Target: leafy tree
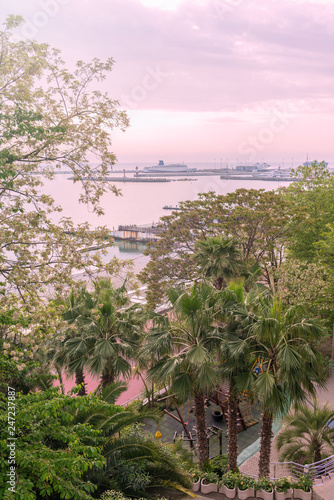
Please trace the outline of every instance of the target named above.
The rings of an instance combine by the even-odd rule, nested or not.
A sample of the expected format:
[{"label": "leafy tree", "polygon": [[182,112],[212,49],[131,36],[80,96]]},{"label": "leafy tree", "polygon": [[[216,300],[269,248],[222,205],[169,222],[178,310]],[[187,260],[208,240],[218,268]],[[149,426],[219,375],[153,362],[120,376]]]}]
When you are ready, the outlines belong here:
[{"label": "leafy tree", "polygon": [[334,453],[334,428],[329,427],[334,421],[334,411],[326,404],[320,408],[316,403],[312,408],[305,405],[298,409],[296,413],[287,416],[284,423],[286,425],[276,438],[276,447],[280,454],[280,460],[285,461],[298,461],[302,459],[304,463],[312,463],[317,462],[329,456]]},{"label": "leafy tree", "polygon": [[257,307],[253,307],[251,322],[249,329],[250,337],[234,345],[235,352],[242,348],[243,343],[250,342],[254,359],[258,359],[262,367],[261,373],[255,377],[254,373],[250,372],[248,377],[244,375],[238,379],[247,390],[250,386],[263,405],[259,467],[259,473],[261,477],[269,476],[272,430],[272,425],[274,416],[285,414],[292,402],[296,405],[303,403],[309,395],[315,395],[315,383],[325,386],[325,378],[324,363],[317,347],[323,336],[323,329],[316,321],[304,318],[303,310],[299,307],[294,306],[284,309],[280,301],[275,297],[268,297],[265,301],[260,295]]},{"label": "leafy tree", "polygon": [[176,393],[184,400],[190,396],[194,397],[194,411],[197,429],[197,436],[199,465],[201,469],[209,457],[208,442],[206,431],[205,397],[219,381],[219,375],[215,358],[216,348],[220,340],[218,328],[215,324],[217,313],[218,292],[212,287],[204,283],[198,285],[193,285],[189,291],[174,289],[169,290],[168,297],[173,306],[172,319],[164,318],[157,327],[150,330],[147,335],[143,349],[144,353],[155,353],[159,356],[159,360],[148,372],[149,376],[162,382],[171,387],[171,391]]},{"label": "leafy tree", "polygon": [[[100,448],[103,441],[100,431],[93,429],[91,425],[84,423],[79,425],[75,422],[76,414],[82,407],[81,398],[57,395],[57,388],[44,392],[33,393],[23,396],[16,394],[16,402],[17,406],[15,427],[16,431],[16,478],[15,497],[19,500],[32,500],[38,498],[54,498],[93,499],[92,494],[96,488],[93,484],[84,477],[87,471],[93,467],[101,468],[105,461]],[[12,493],[8,489],[7,477],[8,467],[8,450],[7,446],[8,432],[7,412],[6,407],[7,403],[6,398],[2,398],[1,403],[0,428],[1,436],[0,443],[1,451],[0,472],[1,479],[0,484],[1,498],[6,499],[13,498]],[[87,400],[87,406],[94,406],[94,402]],[[109,414],[119,411],[111,408]]]},{"label": "leafy tree", "polygon": [[[116,188],[103,180],[115,161],[115,156],[110,151],[111,142],[110,131],[116,126],[125,129],[128,124],[127,116],[117,109],[117,101],[93,87],[96,83],[101,81],[112,68],[113,59],[102,62],[95,58],[90,64],[79,60],[73,73],[69,72],[61,59],[59,51],[46,45],[27,40],[15,42],[11,32],[23,21],[20,17],[10,16],[6,21],[4,30],[0,34],[0,136],[0,276],[3,293],[1,299],[2,306],[6,307],[20,296],[22,304],[29,304],[29,314],[51,290],[61,292],[66,286],[75,284],[72,278],[73,269],[86,271],[91,276],[93,268],[113,272],[117,262],[103,263],[102,256],[106,247],[112,244],[105,227],[91,232],[87,224],[75,226],[69,218],[60,216],[61,209],[50,196],[43,193],[43,178],[51,179],[59,169],[73,172],[73,182],[80,182],[83,187],[80,202],[90,204],[97,213],[103,212],[98,202],[105,191],[117,192]],[[92,246],[104,248],[100,251],[86,252]]]},{"label": "leafy tree", "polygon": [[287,197],[291,202],[294,211],[300,215],[300,221],[298,225],[291,234],[288,245],[289,253],[296,259],[316,262],[318,259],[317,245],[324,240],[327,225],[334,223],[334,202],[333,198],[334,180],[334,174],[329,171],[324,162],[314,162],[310,165],[306,166],[300,166],[292,173],[297,177],[298,181],[291,184],[285,192]]},{"label": "leafy tree", "polygon": [[[171,455],[163,444],[158,443],[148,436],[144,437],[135,425],[147,418],[158,418],[155,413],[143,411],[139,414],[130,409],[125,409],[114,405],[115,400],[124,388],[123,382],[103,388],[100,396],[90,395],[79,398],[61,395],[56,388],[26,395],[16,394],[17,411],[16,416],[16,478],[15,497],[19,500],[31,500],[43,498],[58,500],[62,498],[91,500],[107,489],[115,489],[138,496],[139,492],[147,496],[147,488],[164,486],[183,489],[190,485],[188,476],[179,471],[180,467],[177,457]],[[0,494],[3,499],[13,498],[12,492],[7,491],[8,450],[6,441],[8,437],[7,398],[2,396],[0,403],[2,411],[0,415]],[[133,477],[123,475],[126,470],[133,473]]]},{"label": "leafy tree", "polygon": [[284,304],[293,305],[303,305],[313,316],[332,319],[332,310],[334,287],[333,275],[330,269],[325,265],[320,262],[308,262],[290,258],[281,266],[277,273],[278,283],[277,290]]},{"label": "leafy tree", "polygon": [[39,322],[36,323],[22,311],[18,310],[14,307],[15,303],[9,308],[4,308],[0,318],[0,392],[6,393],[8,385],[25,394],[32,390],[41,389],[43,390],[51,386],[55,376],[50,373],[49,365],[45,357],[46,349],[46,339],[52,334],[57,327],[57,323],[55,320],[51,322],[47,316],[42,319],[42,311],[55,318],[57,313],[51,304],[46,305],[41,305],[38,311]]},{"label": "leafy tree", "polygon": [[195,250],[194,257],[195,261],[198,265],[200,275],[214,280],[214,286],[220,291],[224,283],[233,277],[234,277],[240,272],[241,268],[240,257],[240,253],[237,247],[237,243],[230,239],[224,239],[220,236],[209,238],[204,239],[206,240],[198,240],[195,245]]},{"label": "leafy tree", "polygon": [[238,189],[233,193],[218,195],[212,192],[200,194],[198,200],[180,203],[181,210],[163,218],[164,230],[158,242],[150,246],[147,252],[151,259],[140,275],[140,279],[148,285],[147,298],[151,306],[161,301],[164,291],[170,287],[182,283],[188,283],[198,277],[197,263],[193,256],[196,242],[209,237],[221,236],[225,239],[233,238],[240,246],[242,260],[249,269],[256,265],[261,265],[263,278],[270,286],[275,287],[275,277],[274,272],[279,266],[283,260],[285,244],[299,217],[293,212],[291,203],[283,193],[279,191],[254,190]]}]

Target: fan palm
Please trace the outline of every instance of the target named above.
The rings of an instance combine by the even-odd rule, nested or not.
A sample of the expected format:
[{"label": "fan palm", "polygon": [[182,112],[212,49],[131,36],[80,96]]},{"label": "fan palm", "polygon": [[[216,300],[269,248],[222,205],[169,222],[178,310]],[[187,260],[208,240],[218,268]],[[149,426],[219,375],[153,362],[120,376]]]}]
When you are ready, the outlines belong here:
[{"label": "fan palm", "polygon": [[215,286],[219,291],[225,282],[234,277],[240,272],[241,266],[241,254],[237,247],[236,242],[231,238],[224,238],[221,236],[216,236],[214,237],[209,237],[204,240],[197,240],[195,247],[195,252],[193,257],[198,265],[199,269],[201,275],[213,280]]},{"label": "fan palm", "polygon": [[296,405],[303,403],[309,394],[315,396],[315,383],[325,386],[325,375],[322,357],[317,349],[317,345],[323,337],[323,329],[316,321],[303,319],[303,310],[297,307],[283,308],[277,297],[270,297],[265,300],[260,296],[257,308],[253,309],[252,323],[249,329],[250,336],[243,342],[250,342],[252,351],[255,359],[259,359],[263,370],[258,376],[254,377],[254,373],[249,373],[246,383],[249,388],[250,382],[255,393],[263,405],[263,413],[261,427],[261,437],[259,467],[259,474],[261,478],[269,475],[272,432],[272,427],[274,415],[282,415],[287,412],[292,402]]},{"label": "fan palm", "polygon": [[238,442],[237,438],[238,434],[237,422],[238,412],[238,405],[241,395],[236,382],[238,376],[250,370],[252,365],[249,344],[245,343],[241,343],[241,347],[235,350],[234,347],[240,338],[245,338],[245,327],[247,323],[249,302],[251,299],[251,294],[245,294],[243,284],[241,281],[231,283],[228,288],[225,288],[222,294],[222,319],[224,322],[224,336],[219,351],[220,366],[223,379],[228,382],[229,389],[228,396],[228,420],[227,424],[228,448],[228,468],[233,470],[237,469]]},{"label": "fan palm", "polygon": [[128,303],[125,286],[115,289],[108,280],[101,280],[95,283],[94,293],[84,292],[84,303],[73,320],[77,328],[77,334],[73,337],[67,339],[64,344],[64,355],[68,361],[69,370],[73,373],[84,368],[93,375],[101,377],[101,385],[104,387],[121,375],[126,376],[130,375],[131,371],[130,359],[134,354],[146,318],[138,305],[127,307]]},{"label": "fan palm", "polygon": [[[53,365],[58,372],[62,369],[66,369],[71,374],[75,374],[75,384],[80,387],[78,394],[80,397],[86,395],[84,368],[87,358],[86,346],[83,343],[74,353],[72,350],[68,341],[77,336],[77,330],[70,327],[67,331],[65,339],[61,341],[56,337],[53,341],[49,349],[49,356]],[[91,305],[91,299],[84,287],[76,291],[72,291],[69,296],[65,299],[63,304],[64,308],[63,318],[67,321],[69,325],[75,325],[78,318],[87,314]],[[74,371],[68,368],[74,363],[77,363]]]},{"label": "fan palm", "polygon": [[334,410],[328,407],[328,403],[321,407],[316,404],[314,407],[304,405],[297,410],[293,415],[289,415],[285,420],[285,427],[277,437],[276,442],[277,449],[280,453],[280,460],[285,461],[298,461],[301,459],[306,463],[311,463],[319,461],[334,453],[334,428],[332,428],[334,421]]},{"label": "fan palm", "polygon": [[217,304],[220,296],[215,289],[207,284],[193,285],[189,291],[173,289],[168,292],[168,296],[173,308],[171,320],[165,317],[160,319],[160,324],[150,330],[146,338],[143,350],[145,354],[154,353],[160,358],[148,373],[151,378],[155,378],[171,386],[171,390],[184,399],[192,395],[194,399],[194,410],[197,429],[197,435],[199,462],[200,468],[209,459],[208,444],[206,429],[206,418],[204,400],[206,395],[217,385],[219,378],[218,365],[216,355],[216,348],[220,341],[220,333],[218,328],[215,324],[215,319],[218,312]]}]

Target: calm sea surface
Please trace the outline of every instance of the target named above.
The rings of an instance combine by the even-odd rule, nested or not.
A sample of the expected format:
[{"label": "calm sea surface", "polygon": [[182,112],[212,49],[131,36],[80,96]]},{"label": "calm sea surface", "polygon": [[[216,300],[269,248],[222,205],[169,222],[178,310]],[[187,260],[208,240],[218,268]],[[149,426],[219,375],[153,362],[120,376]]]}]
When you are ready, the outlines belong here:
[{"label": "calm sea surface", "polygon": [[[197,177],[193,175],[186,181],[180,181],[180,177],[171,178],[173,182],[159,183],[126,183],[118,182],[114,184],[122,190],[122,196],[117,197],[112,193],[104,195],[101,203],[105,211],[105,215],[98,217],[84,205],[78,203],[80,188],[79,184],[74,184],[68,179],[70,175],[58,174],[53,181],[45,180],[45,192],[52,195],[58,204],[63,207],[62,217],[70,217],[77,223],[87,222],[94,228],[98,226],[106,226],[111,229],[117,229],[117,225],[132,224],[145,224],[158,223],[160,216],[169,215],[169,211],[163,209],[164,204],[174,206],[181,201],[197,199],[198,193],[214,191],[218,194],[224,194],[234,191],[239,188],[249,188],[271,190],[290,183],[277,181],[262,181],[224,180],[217,176],[207,176]],[[137,273],[146,263],[149,259],[142,255],[144,245],[125,242],[117,242],[117,246],[111,250],[110,255],[125,259],[134,259],[135,269]],[[119,164],[114,168],[117,170],[134,168],[136,165],[125,165]],[[122,177],[124,174],[112,174],[113,177]],[[134,173],[127,173],[127,177],[132,177]],[[189,167],[194,166],[188,163]]]}]

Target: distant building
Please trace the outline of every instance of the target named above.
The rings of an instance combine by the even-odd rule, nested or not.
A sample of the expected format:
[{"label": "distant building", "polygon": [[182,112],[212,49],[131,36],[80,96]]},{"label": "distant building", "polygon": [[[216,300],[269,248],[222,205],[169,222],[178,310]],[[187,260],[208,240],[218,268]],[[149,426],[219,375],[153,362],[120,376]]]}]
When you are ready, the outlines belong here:
[{"label": "distant building", "polygon": [[270,166],[270,165],[266,163],[255,163],[257,164],[249,165],[242,165],[236,166],[236,171],[255,172],[253,171],[265,170],[271,167]]}]

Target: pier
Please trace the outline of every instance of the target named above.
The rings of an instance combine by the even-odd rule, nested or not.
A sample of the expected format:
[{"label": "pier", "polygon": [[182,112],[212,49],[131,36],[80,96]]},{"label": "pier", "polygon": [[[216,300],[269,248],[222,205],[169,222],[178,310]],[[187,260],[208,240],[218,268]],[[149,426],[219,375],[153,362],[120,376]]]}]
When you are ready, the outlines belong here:
[{"label": "pier", "polygon": [[139,241],[144,242],[148,242],[157,241],[160,235],[164,230],[163,226],[154,223],[151,225],[119,225],[117,230],[110,231],[110,235],[116,240]]}]

